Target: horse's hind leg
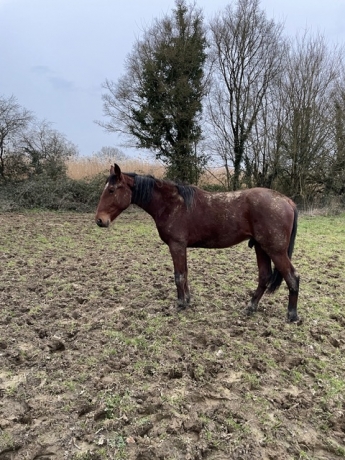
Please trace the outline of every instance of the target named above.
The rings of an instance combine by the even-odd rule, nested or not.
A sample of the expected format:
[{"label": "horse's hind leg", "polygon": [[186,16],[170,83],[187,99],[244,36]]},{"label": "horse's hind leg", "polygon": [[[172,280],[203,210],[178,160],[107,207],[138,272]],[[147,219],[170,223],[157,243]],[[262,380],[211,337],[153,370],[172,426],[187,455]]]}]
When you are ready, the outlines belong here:
[{"label": "horse's hind leg", "polygon": [[255,248],[259,273],[258,286],[253,295],[251,299],[250,303],[247,308],[247,314],[250,315],[257,310],[258,304],[266,289],[268,285],[272,275],[271,260],[267,254],[262,248],[259,243],[255,242]]},{"label": "horse's hind leg", "polygon": [[273,257],[272,255],[272,259],[276,268],[280,272],[286,283],[288,287],[289,291],[289,297],[288,310],[287,317],[288,321],[293,322],[298,321],[297,306],[298,297],[299,289],[299,277],[294,268],[290,260],[287,255],[283,255],[285,256]]},{"label": "horse's hind leg", "polygon": [[283,276],[288,286],[289,291],[289,295],[288,312],[287,317],[288,321],[293,322],[298,321],[297,306],[298,297],[299,291],[299,281],[300,281],[299,277],[295,272],[294,268],[291,264],[291,269],[287,276]]}]

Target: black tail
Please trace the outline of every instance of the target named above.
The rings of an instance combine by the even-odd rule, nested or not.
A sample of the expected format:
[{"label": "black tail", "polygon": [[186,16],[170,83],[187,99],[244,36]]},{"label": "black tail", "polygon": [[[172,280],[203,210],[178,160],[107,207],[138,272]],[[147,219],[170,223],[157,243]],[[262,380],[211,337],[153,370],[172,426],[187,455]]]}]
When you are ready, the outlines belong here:
[{"label": "black tail", "polygon": [[[283,278],[280,272],[275,268],[274,269],[267,290],[268,293],[272,293],[276,291],[280,286],[282,282]],[[294,217],[293,226],[290,239],[288,250],[288,255],[290,260],[291,260],[294,247],[295,240],[297,232],[297,228],[298,212],[296,208],[294,208]]]}]

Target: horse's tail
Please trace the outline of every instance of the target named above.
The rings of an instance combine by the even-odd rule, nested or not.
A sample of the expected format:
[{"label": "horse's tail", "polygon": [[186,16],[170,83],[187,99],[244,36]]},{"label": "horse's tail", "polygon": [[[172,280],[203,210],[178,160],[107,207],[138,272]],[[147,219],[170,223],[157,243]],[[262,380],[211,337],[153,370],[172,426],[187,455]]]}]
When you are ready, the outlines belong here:
[{"label": "horse's tail", "polygon": [[[274,268],[267,290],[268,293],[272,293],[276,291],[280,286],[282,282],[283,278],[280,272],[274,267]],[[294,217],[293,226],[290,238],[289,246],[288,247],[288,256],[290,260],[291,260],[295,242],[295,240],[297,232],[297,228],[298,212],[296,207],[294,207]]]}]

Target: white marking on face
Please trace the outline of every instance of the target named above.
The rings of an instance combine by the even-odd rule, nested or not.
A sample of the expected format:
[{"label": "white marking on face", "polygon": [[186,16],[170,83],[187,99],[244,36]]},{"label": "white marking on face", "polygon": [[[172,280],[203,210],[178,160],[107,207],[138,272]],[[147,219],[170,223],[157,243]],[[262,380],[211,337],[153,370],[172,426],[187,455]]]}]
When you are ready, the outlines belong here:
[{"label": "white marking on face", "polygon": [[108,182],[107,182],[104,188],[105,191],[108,187],[109,185],[109,183]]}]

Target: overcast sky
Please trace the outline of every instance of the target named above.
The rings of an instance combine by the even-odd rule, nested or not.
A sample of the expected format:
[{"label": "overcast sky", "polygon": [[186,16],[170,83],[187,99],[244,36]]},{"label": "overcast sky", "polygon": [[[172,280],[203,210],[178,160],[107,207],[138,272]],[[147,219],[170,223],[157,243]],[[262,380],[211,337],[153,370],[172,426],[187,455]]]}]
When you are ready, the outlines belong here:
[{"label": "overcast sky", "polygon": [[[123,74],[125,57],[132,51],[134,42],[152,23],[155,18],[159,18],[166,13],[170,14],[175,5],[174,0],[0,0],[0,95],[7,97],[14,95],[20,105],[32,111],[39,120],[46,120],[53,123],[53,127],[62,133],[78,147],[81,155],[89,156],[103,146],[113,146],[121,148],[127,154],[136,155],[135,151],[121,147],[122,140],[117,135],[104,132],[93,120],[102,120],[102,84],[106,78],[116,81]],[[285,24],[285,34],[291,36],[306,29],[323,34],[330,43],[345,43],[345,0],[261,0],[261,8],[265,10],[268,17]],[[205,20],[214,16],[231,2],[223,0],[196,0],[196,5],[204,10]]]}]

